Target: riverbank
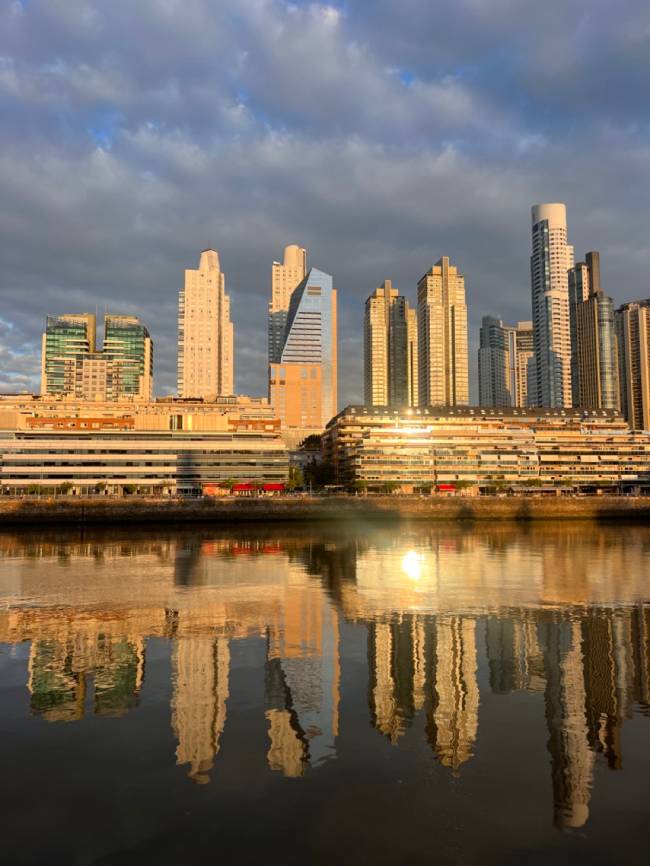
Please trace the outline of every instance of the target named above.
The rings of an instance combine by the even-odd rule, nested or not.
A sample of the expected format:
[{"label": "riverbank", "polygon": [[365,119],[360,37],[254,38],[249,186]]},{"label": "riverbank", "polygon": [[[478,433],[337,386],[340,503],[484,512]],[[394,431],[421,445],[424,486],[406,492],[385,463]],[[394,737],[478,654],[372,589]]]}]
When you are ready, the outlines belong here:
[{"label": "riverbank", "polygon": [[8,499],[0,501],[0,526],[42,524],[180,523],[197,522],[237,523],[241,522],[320,521],[336,522],[358,520],[371,521],[424,520],[562,520],[573,519],[650,521],[650,497],[556,497],[538,496],[516,497],[434,497],[419,498],[394,497],[335,496],[323,497],[234,498],[190,500],[164,499],[81,499],[75,498],[39,499]]}]

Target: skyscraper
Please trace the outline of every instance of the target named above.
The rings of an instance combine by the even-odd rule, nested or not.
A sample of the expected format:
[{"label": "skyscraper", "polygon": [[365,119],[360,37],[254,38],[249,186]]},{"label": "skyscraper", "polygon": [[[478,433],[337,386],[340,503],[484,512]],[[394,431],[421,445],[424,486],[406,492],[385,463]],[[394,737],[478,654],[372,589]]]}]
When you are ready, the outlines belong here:
[{"label": "skyscraper", "polygon": [[580,262],[568,271],[571,347],[572,399],[574,406],[581,407],[613,409],[619,409],[618,364],[613,301],[601,290],[599,252],[589,252],[586,256],[586,262]]},{"label": "skyscraper", "polygon": [[133,316],[105,316],[104,343],[100,351],[97,346],[96,317],[92,314],[48,316],[42,342],[42,393],[88,401],[115,401],[120,400],[143,401],[152,399],[153,385],[153,343],[147,329]]},{"label": "skyscraper", "polygon": [[533,205],[532,211],[532,235],[531,280],[535,361],[534,393],[529,393],[529,404],[548,407],[568,407],[572,406],[571,391],[571,348],[568,293],[568,271],[573,265],[573,247],[567,244],[566,208],[563,203]]},{"label": "skyscraper", "polygon": [[292,293],[278,362],[269,364],[269,396],[286,433],[298,439],[313,433],[320,433],[337,411],[337,293],[333,286],[331,276],[313,267]]},{"label": "skyscraper", "polygon": [[410,307],[405,297],[399,295],[397,288],[393,287],[389,279],[366,300],[364,323],[364,401],[366,405],[417,406],[418,370],[417,333],[417,312]]},{"label": "skyscraper", "polygon": [[623,304],[616,312],[616,325],[618,341],[621,408],[631,428],[639,430],[650,430],[650,298]]},{"label": "skyscraper", "polygon": [[480,347],[478,353],[479,385],[479,405],[484,406],[507,407],[515,405],[517,368],[516,359],[516,328],[502,324],[502,320],[486,315],[482,320],[480,332]]},{"label": "skyscraper", "polygon": [[532,325],[528,322],[518,322],[516,327],[506,325],[499,319],[489,316],[484,316],[480,332],[480,346],[478,354],[479,380],[479,402],[481,406],[508,407],[525,407],[527,403],[528,364],[532,355]]},{"label": "skyscraper", "polygon": [[519,321],[516,326],[517,334],[517,393],[516,406],[523,407],[530,405],[529,395],[534,388],[534,375],[533,370],[535,361],[534,356],[534,348],[533,325],[531,321]]},{"label": "skyscraper", "polygon": [[467,313],[464,278],[445,255],[418,282],[418,343],[419,405],[467,405],[469,401],[467,329]]},{"label": "skyscraper", "polygon": [[65,395],[74,393],[75,369],[76,359],[80,356],[86,356],[95,352],[96,340],[96,315],[88,313],[78,315],[70,314],[46,317],[46,329],[42,336],[41,393],[51,395]]},{"label": "skyscraper", "polygon": [[282,350],[287,317],[292,293],[303,280],[307,271],[307,250],[296,245],[285,246],[283,263],[274,262],[272,269],[272,295],[268,310],[268,364],[279,363]]},{"label": "skyscraper", "polygon": [[151,400],[153,395],[153,343],[148,331],[135,316],[126,316],[106,315],[105,322],[103,352],[121,364],[121,393],[146,400]]},{"label": "skyscraper", "polygon": [[185,269],[185,283],[179,294],[178,343],[178,393],[180,397],[209,399],[219,396],[228,396],[233,393],[234,339],[233,327],[230,317],[230,298],[225,292],[225,278],[220,268],[219,255],[215,250],[207,249],[201,253],[199,269]]}]

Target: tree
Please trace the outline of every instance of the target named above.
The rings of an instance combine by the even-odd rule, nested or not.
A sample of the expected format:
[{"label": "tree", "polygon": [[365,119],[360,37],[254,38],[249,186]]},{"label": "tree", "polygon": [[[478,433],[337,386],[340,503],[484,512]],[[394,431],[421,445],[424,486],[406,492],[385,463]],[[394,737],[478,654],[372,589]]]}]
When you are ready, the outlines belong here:
[{"label": "tree", "polygon": [[72,483],[68,481],[61,483],[58,488],[58,492],[65,495],[68,494],[73,487]]},{"label": "tree", "polygon": [[321,446],[321,436],[317,434],[311,434],[300,442],[299,447],[302,450],[320,450]]},{"label": "tree", "polygon": [[135,493],[136,488],[134,484],[126,484],[124,485],[123,486],[123,493],[129,495]]},{"label": "tree", "polygon": [[357,493],[365,494],[368,486],[366,480],[359,479],[354,481],[354,488]]},{"label": "tree", "polygon": [[40,493],[41,489],[40,485],[34,484],[30,484],[27,488],[27,492],[30,494],[36,494]]},{"label": "tree", "polygon": [[99,494],[103,493],[108,485],[104,482],[100,481],[100,482],[96,483],[94,487],[95,492]]},{"label": "tree", "polygon": [[387,481],[383,483],[382,487],[384,492],[390,495],[397,491],[401,487],[401,483],[393,480],[394,481]]},{"label": "tree", "polygon": [[288,479],[286,486],[288,490],[295,490],[295,489],[303,486],[304,482],[303,472],[300,466],[289,466],[289,472]]},{"label": "tree", "polygon": [[303,475],[305,484],[310,484],[314,487],[321,487],[333,483],[334,477],[334,469],[332,464],[328,461],[320,461],[311,460],[304,468]]}]

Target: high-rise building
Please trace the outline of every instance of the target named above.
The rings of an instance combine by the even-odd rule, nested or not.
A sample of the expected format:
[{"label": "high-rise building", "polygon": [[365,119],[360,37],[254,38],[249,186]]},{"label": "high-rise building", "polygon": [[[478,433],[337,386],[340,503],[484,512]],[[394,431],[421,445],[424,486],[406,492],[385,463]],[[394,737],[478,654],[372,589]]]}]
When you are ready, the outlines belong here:
[{"label": "high-rise building", "polygon": [[563,203],[533,205],[532,211],[532,235],[531,280],[535,360],[534,393],[529,393],[529,404],[555,408],[572,406],[571,387],[571,348],[568,291],[568,271],[573,265],[573,247],[567,244],[566,208]]},{"label": "high-rise building", "polygon": [[269,398],[281,422],[284,434],[299,439],[311,433],[320,433],[337,411],[337,292],[333,287],[332,276],[312,267],[292,294],[278,363],[273,361],[269,366]]},{"label": "high-rise building", "polygon": [[417,313],[392,285],[389,279],[366,300],[364,323],[364,401],[366,405],[417,406],[418,370],[417,333]]},{"label": "high-rise building", "polygon": [[105,322],[103,352],[121,364],[121,393],[145,400],[151,400],[153,395],[153,343],[148,331],[135,316],[127,316],[106,315]]},{"label": "high-rise building", "polygon": [[531,321],[519,321],[516,326],[517,336],[517,365],[516,406],[523,407],[530,405],[529,395],[534,388],[534,375],[533,370],[535,361],[534,356],[534,348],[533,325]]},{"label": "high-rise building", "polygon": [[480,346],[478,354],[479,382],[479,404],[483,406],[506,407],[525,407],[527,403],[527,386],[529,361],[532,356],[532,324],[528,322],[518,322],[516,327],[506,325],[499,319],[486,315],[482,320],[480,332]]},{"label": "high-rise building", "polygon": [[146,328],[133,316],[105,316],[104,343],[102,350],[97,349],[96,318],[94,314],[48,316],[42,340],[42,394],[91,402],[108,402],[122,400],[147,401],[152,399],[153,385],[153,343]]},{"label": "high-rise building", "polygon": [[185,283],[179,294],[178,343],[178,393],[180,397],[212,399],[217,396],[233,395],[234,338],[233,327],[230,317],[230,298],[225,292],[225,278],[220,268],[219,255],[215,250],[207,249],[201,253],[199,269],[185,269]]},{"label": "high-rise building", "polygon": [[42,336],[41,389],[41,394],[58,395],[64,396],[74,392],[75,362],[79,356],[85,356],[95,352],[96,340],[96,315],[88,313],[76,315],[69,314],[56,316],[46,316],[46,329]]},{"label": "high-rise building", "polygon": [[478,353],[479,387],[479,402],[481,406],[509,407],[515,405],[517,368],[516,331],[515,327],[504,325],[502,320],[489,316],[483,316],[480,332],[480,345]]},{"label": "high-rise building", "polygon": [[616,325],[618,340],[621,408],[631,428],[639,430],[650,430],[650,298],[623,304],[616,312]]},{"label": "high-rise building", "polygon": [[464,277],[445,255],[420,280],[418,284],[418,344],[419,406],[442,405],[467,405],[469,401],[467,324]]},{"label": "high-rise building", "polygon": [[307,271],[307,250],[296,245],[287,245],[284,251],[283,263],[274,262],[272,269],[272,295],[268,310],[268,364],[279,363],[283,345],[287,317],[292,293],[304,279]]},{"label": "high-rise building", "polygon": [[571,345],[572,400],[575,407],[619,409],[618,363],[613,302],[603,291],[601,286],[599,253],[593,251],[586,254],[586,261],[577,263],[568,273]]}]

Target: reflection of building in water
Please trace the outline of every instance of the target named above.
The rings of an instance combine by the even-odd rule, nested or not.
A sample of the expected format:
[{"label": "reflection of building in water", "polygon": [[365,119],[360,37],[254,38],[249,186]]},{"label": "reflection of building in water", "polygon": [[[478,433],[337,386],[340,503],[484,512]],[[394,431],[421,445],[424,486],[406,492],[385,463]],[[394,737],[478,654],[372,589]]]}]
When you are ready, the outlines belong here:
[{"label": "reflection of building in water", "polygon": [[450,616],[426,617],[414,615],[401,617],[388,622],[373,622],[368,625],[369,700],[372,725],[394,744],[412,723],[416,713],[425,706],[427,714],[427,738],[441,764],[456,770],[471,757],[477,733],[479,696],[477,674],[476,625],[474,619]]},{"label": "reflection of building in water", "polygon": [[333,754],[338,730],[340,665],[339,656],[339,623],[337,609],[324,599],[320,586],[300,572],[291,570],[282,607],[267,633],[266,701],[271,745],[268,755],[269,766],[289,776],[302,775],[307,762],[318,763]]},{"label": "reflection of building in water", "polygon": [[518,612],[518,617],[488,617],[486,625],[486,646],[489,668],[491,689],[496,694],[504,694],[521,689],[532,691],[541,691],[544,687],[543,659],[537,635],[537,625],[531,613],[525,610]]},{"label": "reflection of building in water", "polygon": [[561,827],[582,827],[588,819],[593,770],[594,755],[589,746],[585,713],[585,699],[584,662],[579,621],[548,621],[539,625],[543,638],[547,685],[545,694],[546,714],[549,733],[548,748],[550,753],[554,804],[554,823]]},{"label": "reflection of building in water", "polygon": [[29,689],[31,694],[30,705],[33,713],[49,721],[68,721],[79,720],[84,716],[88,676],[94,675],[93,707],[95,715],[121,715],[136,705],[144,670],[144,643],[142,639],[99,633],[96,637],[82,634],[72,636],[32,641],[29,662]]},{"label": "reflection of building in water", "polygon": [[192,633],[176,638],[172,660],[174,689],[172,701],[172,724],[178,743],[176,753],[178,765],[190,764],[188,776],[194,781],[201,784],[208,782],[226,720],[226,702],[228,697],[230,656],[229,646],[227,637]]},{"label": "reflection of building in water", "polygon": [[369,701],[372,723],[378,731],[388,737],[394,744],[414,720],[417,700],[419,710],[423,702],[425,672],[422,652],[423,630],[414,617],[405,617],[389,623],[380,622],[368,624]]},{"label": "reflection of building in water", "polygon": [[306,737],[293,706],[293,698],[283,670],[280,659],[276,657],[267,659],[265,674],[265,694],[266,716],[269,723],[269,736],[271,743],[267,756],[270,769],[282,772],[285,776],[294,778],[302,776],[309,761],[309,750]]},{"label": "reflection of building in water", "polygon": [[[92,532],[73,544],[31,536],[27,544],[0,535],[0,643],[31,642],[28,681],[32,713],[50,721],[80,719],[89,706],[95,714],[121,715],[137,704],[144,674],[144,645],[151,635],[171,642],[173,678],[172,721],[177,740],[177,759],[197,782],[207,782],[220,746],[229,691],[229,642],[242,638],[266,638],[264,682],[268,767],[296,778],[333,754],[339,723],[339,617],[368,629],[369,701],[373,726],[395,744],[422,710],[427,737],[439,762],[455,770],[471,757],[476,744],[478,707],[476,625],[485,623],[484,653],[492,692],[505,695],[521,689],[544,693],[556,823],[563,827],[579,827],[587,820],[594,763],[599,755],[613,768],[622,767],[622,723],[636,712],[650,714],[650,606],[644,602],[647,555],[633,530],[617,527],[617,541],[604,529],[583,541],[583,528],[569,527],[560,534],[532,526],[525,544],[512,543],[507,530],[431,532],[418,540],[381,531],[337,539],[306,536],[268,538],[265,533],[219,536],[190,533],[170,539],[92,541]],[[506,696],[501,711],[511,711]]]},{"label": "reflection of building in water", "polygon": [[478,727],[479,690],[476,677],[477,669],[476,624],[473,619],[451,616],[439,616],[436,621],[435,640],[435,695],[427,726],[428,738],[441,764],[456,770],[472,756]]}]

